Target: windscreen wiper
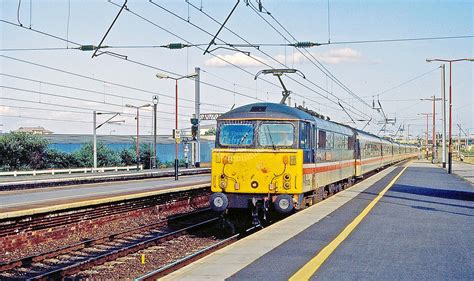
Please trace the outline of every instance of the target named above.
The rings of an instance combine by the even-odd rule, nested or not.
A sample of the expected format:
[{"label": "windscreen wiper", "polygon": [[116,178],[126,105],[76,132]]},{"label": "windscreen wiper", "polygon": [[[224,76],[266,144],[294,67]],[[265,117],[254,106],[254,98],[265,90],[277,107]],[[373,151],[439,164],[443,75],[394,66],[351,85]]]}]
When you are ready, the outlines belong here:
[{"label": "windscreen wiper", "polygon": [[241,145],[247,137],[249,134],[249,132],[246,132],[241,139],[238,144],[239,145]]},{"label": "windscreen wiper", "polygon": [[276,146],[273,141],[271,134],[269,130],[269,128],[267,125],[266,130],[267,128],[267,132],[269,136],[270,140],[272,144],[273,149],[276,150]]}]

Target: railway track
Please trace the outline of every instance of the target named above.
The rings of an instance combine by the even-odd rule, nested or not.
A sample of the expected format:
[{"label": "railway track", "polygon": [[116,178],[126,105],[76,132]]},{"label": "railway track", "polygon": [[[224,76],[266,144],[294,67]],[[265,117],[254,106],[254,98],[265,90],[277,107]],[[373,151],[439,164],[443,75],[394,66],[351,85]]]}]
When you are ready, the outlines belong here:
[{"label": "railway track", "polygon": [[237,234],[231,236],[206,247],[186,256],[180,259],[167,264],[157,269],[147,273],[139,277],[135,278],[136,281],[140,280],[147,281],[156,280],[187,265],[204,257],[218,250],[227,246],[248,235],[261,228],[257,226],[247,229],[245,232]]},{"label": "railway track", "polygon": [[126,213],[131,211],[135,211],[140,209],[151,208],[161,204],[168,204],[189,198],[210,194],[208,190],[203,189],[196,191],[188,191],[165,194],[158,196],[148,197],[114,203],[107,203],[87,207],[51,212],[51,213],[20,217],[0,221],[0,237],[6,236],[28,231],[34,231],[80,222],[86,220],[92,220],[97,218]]},{"label": "railway track", "polygon": [[141,227],[136,228],[132,230],[78,243],[48,252],[24,258],[4,264],[0,270],[7,270],[0,273],[0,279],[21,280],[37,280],[60,279],[87,269],[130,254],[146,248],[180,236],[191,231],[211,225],[217,221],[218,217],[208,209],[204,209],[193,213],[178,216]]},{"label": "railway track", "polygon": [[[173,249],[173,245],[167,245],[165,241],[171,241],[199,228],[205,228],[216,222],[218,218],[208,209],[174,217],[133,229],[70,245],[51,251],[27,257],[6,263],[0,264],[0,279],[27,279],[34,280],[59,279],[72,275],[74,279],[83,279],[94,275],[94,273],[83,274],[83,272],[108,262],[117,260],[122,257],[129,258],[131,254],[160,245],[158,251],[164,255]],[[148,271],[150,272],[138,278],[142,280],[149,280],[161,277],[234,242],[241,238],[242,234],[218,239],[210,244],[198,246],[192,249],[191,253],[172,258],[165,264],[159,263],[146,271],[142,271],[138,274],[132,275],[115,275],[118,276],[138,276]],[[56,223],[60,224],[63,220],[46,221],[44,225],[50,225]],[[190,219],[186,223],[186,217]],[[363,180],[359,178],[356,182]],[[256,229],[247,230],[251,232]],[[180,240],[176,240],[178,245]],[[127,274],[126,270],[122,273]]]}]

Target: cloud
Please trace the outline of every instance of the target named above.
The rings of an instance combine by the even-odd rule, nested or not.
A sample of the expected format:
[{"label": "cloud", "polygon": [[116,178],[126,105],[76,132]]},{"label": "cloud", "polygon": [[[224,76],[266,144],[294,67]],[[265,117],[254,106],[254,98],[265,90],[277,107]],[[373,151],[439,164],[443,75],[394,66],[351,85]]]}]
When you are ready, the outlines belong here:
[{"label": "cloud", "polygon": [[4,114],[13,112],[13,111],[10,107],[6,106],[0,105],[0,114]]},{"label": "cloud", "polygon": [[[356,63],[365,62],[363,58],[361,53],[353,49],[349,48],[342,48],[338,49],[333,49],[326,52],[317,53],[315,52],[310,52],[312,56],[323,63],[332,64],[352,63]],[[301,53],[297,52],[293,54],[286,56],[286,62],[289,63],[300,64],[309,62],[305,55],[311,59],[313,58],[306,52]],[[278,55],[274,57],[281,62],[285,62],[285,55]]]},{"label": "cloud", "polygon": [[[264,63],[267,63],[267,61],[259,57],[255,56],[249,56],[242,53],[238,52],[231,55],[217,55],[217,57],[214,57],[205,61],[205,65],[208,66],[221,67],[225,67],[232,66],[228,63],[243,67],[255,67],[260,66]],[[228,61],[229,63],[225,62]]]}]

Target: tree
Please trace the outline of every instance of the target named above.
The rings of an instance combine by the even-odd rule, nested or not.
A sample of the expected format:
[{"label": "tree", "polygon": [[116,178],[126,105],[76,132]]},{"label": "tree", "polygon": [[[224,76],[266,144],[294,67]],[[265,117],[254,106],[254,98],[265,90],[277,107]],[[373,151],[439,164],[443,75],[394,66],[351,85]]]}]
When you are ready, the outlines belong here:
[{"label": "tree", "polygon": [[[120,164],[120,159],[119,155],[102,143],[98,141],[97,146],[97,166],[99,167],[116,166]],[[93,167],[93,143],[89,143],[82,146],[80,150],[74,153],[75,158],[77,159],[78,163],[81,167]]]},{"label": "tree", "polygon": [[207,136],[215,136],[216,134],[216,128],[211,128],[205,132],[204,135]]},{"label": "tree", "polygon": [[53,149],[49,149],[45,152],[44,156],[43,165],[40,169],[63,168],[71,168],[80,167],[79,161],[76,158],[74,154],[67,153],[59,151]]},{"label": "tree", "polygon": [[126,166],[130,166],[134,164],[136,164],[136,154],[135,150],[131,149],[124,149],[119,153],[120,155],[121,163]]},{"label": "tree", "polygon": [[[140,145],[140,163],[143,164],[144,169],[150,169],[151,167],[152,147],[152,145],[146,143]],[[159,160],[157,158],[157,166],[158,168],[161,164]]]},{"label": "tree", "polygon": [[18,132],[12,132],[1,136],[0,137],[0,167],[5,170],[32,169],[37,169],[44,166],[44,155],[49,143],[46,139],[39,135],[35,135],[30,133]]}]

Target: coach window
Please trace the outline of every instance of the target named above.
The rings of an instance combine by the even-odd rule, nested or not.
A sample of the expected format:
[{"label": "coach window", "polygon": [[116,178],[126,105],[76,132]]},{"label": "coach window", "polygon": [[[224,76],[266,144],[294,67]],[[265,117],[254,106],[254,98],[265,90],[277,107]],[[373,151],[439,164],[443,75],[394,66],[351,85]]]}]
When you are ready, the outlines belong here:
[{"label": "coach window", "polygon": [[322,130],[319,130],[318,143],[318,148],[321,149],[325,149],[326,141],[326,132]]},{"label": "coach window", "polygon": [[326,149],[332,149],[334,146],[334,133],[330,132],[326,132],[326,146],[325,144]]},{"label": "coach window", "polygon": [[349,137],[348,138],[348,149],[350,150],[354,150],[354,147],[355,137],[351,136]]}]

